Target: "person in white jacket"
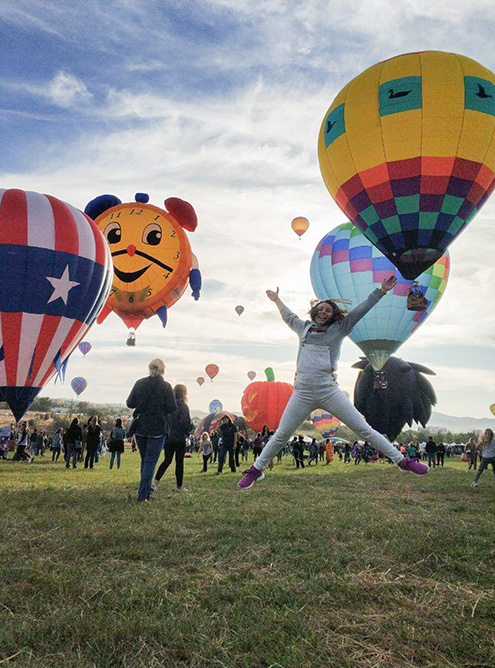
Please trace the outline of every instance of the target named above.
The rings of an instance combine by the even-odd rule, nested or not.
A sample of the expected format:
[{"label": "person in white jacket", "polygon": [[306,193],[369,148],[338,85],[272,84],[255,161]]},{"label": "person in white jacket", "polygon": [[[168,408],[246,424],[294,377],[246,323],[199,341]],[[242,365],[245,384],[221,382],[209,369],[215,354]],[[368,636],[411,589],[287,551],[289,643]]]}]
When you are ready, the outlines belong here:
[{"label": "person in white jacket", "polygon": [[384,436],[373,429],[339,388],[336,378],[337,365],[343,341],[357,323],[396,283],[396,277],[392,276],[381,283],[381,287],[374,290],[366,299],[347,314],[332,300],[324,300],[313,305],[310,311],[311,320],[303,321],[288,309],[279,297],[279,291],[266,290],[268,298],[276,304],[284,321],[298,335],[300,342],[297,360],[297,370],[293,394],[289,400],[281,419],[279,427],[252,466],[238,483],[238,488],[247,489],[264,478],[263,470],[301,424],[313,410],[320,408],[331,413],[362,438],[404,470],[423,476],[429,471],[427,466],[403,456]]}]

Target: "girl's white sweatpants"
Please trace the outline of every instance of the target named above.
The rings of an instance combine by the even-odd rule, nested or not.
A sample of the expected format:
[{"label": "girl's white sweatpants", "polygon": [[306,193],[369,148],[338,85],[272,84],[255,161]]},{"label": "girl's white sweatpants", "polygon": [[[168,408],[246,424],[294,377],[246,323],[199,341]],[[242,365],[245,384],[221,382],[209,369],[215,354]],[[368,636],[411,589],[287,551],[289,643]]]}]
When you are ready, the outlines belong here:
[{"label": "girl's white sweatpants", "polygon": [[264,470],[271,460],[287,442],[300,425],[309,415],[314,410],[319,408],[331,413],[358,435],[395,463],[400,463],[405,457],[381,434],[372,428],[340,389],[330,373],[322,377],[316,377],[311,374],[302,374],[298,373],[294,391],[286,407],[277,430],[267,443],[254,463],[254,467],[259,470]]}]

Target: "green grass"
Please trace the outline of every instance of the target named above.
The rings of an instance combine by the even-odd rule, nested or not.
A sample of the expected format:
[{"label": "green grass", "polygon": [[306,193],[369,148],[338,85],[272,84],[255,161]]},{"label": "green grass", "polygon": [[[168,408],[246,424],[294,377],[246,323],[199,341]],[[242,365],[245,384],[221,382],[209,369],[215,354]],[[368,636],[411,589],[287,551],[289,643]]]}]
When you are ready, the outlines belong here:
[{"label": "green grass", "polygon": [[172,471],[168,471],[154,500],[147,504],[136,504],[139,456],[126,451],[121,471],[108,471],[108,456],[93,471],[71,470],[39,459],[32,465],[0,461],[0,665],[25,667],[144,668],[166,667],[275,668],[436,666],[440,668],[495,666],[495,482],[491,470],[484,472],[479,489],[469,489],[472,476],[461,461],[452,462],[422,478],[401,474],[395,466],[375,464],[356,467],[337,462],[296,472],[287,460],[250,491],[236,490],[237,474],[201,474],[198,459],[186,460],[185,494],[175,494]]}]

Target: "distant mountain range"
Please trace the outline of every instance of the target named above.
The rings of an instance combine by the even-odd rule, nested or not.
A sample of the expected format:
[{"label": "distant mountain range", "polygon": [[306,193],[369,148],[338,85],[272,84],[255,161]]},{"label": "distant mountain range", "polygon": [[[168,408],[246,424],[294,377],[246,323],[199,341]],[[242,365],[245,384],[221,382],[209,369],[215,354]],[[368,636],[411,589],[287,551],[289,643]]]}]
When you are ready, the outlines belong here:
[{"label": "distant mountain range", "polygon": [[428,427],[432,429],[442,429],[456,433],[468,432],[473,430],[482,431],[488,428],[492,429],[495,433],[495,419],[491,418],[456,417],[443,414],[442,413],[432,412],[432,415],[428,424]]}]

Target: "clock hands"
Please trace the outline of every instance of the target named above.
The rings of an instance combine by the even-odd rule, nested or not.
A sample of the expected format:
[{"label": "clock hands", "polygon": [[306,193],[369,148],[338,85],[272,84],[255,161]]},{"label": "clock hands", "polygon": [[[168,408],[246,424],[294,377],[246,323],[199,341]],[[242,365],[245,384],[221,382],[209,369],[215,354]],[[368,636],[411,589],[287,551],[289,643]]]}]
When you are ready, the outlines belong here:
[{"label": "clock hands", "polygon": [[[137,249],[136,249],[134,254],[142,257],[146,259],[151,261],[159,266],[169,272],[173,272],[173,268],[172,268],[159,260]],[[111,253],[112,257],[123,255],[127,254],[127,249],[122,249],[124,250],[116,251]]]}]

